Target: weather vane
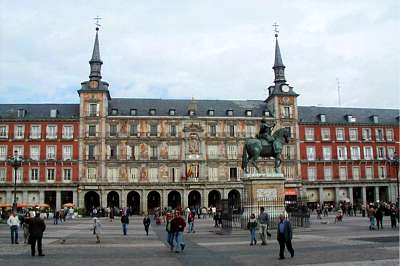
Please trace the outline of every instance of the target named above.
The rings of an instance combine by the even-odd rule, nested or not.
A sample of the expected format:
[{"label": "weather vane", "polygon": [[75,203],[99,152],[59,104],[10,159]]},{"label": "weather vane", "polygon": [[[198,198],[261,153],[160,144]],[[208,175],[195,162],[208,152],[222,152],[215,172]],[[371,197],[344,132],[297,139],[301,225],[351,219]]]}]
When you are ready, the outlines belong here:
[{"label": "weather vane", "polygon": [[99,21],[103,18],[100,18],[99,16],[95,16],[97,17],[92,19],[96,20],[95,24],[96,26],[96,30],[98,30],[101,25],[100,23],[99,25]]},{"label": "weather vane", "polygon": [[274,27],[275,37],[278,37],[279,29],[278,30],[279,25],[275,22],[274,23],[272,26]]}]

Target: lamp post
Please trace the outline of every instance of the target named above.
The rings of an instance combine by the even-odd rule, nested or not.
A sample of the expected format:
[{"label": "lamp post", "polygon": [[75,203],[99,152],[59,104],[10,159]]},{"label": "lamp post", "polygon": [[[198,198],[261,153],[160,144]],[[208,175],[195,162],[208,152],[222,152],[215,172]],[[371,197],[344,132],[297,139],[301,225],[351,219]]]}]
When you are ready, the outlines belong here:
[{"label": "lamp post", "polygon": [[16,194],[17,176],[17,171],[19,167],[21,167],[23,159],[22,156],[18,156],[18,151],[14,151],[14,153],[13,157],[8,160],[9,164],[14,168],[14,195],[13,208],[13,212],[16,212],[17,210],[17,203]]}]

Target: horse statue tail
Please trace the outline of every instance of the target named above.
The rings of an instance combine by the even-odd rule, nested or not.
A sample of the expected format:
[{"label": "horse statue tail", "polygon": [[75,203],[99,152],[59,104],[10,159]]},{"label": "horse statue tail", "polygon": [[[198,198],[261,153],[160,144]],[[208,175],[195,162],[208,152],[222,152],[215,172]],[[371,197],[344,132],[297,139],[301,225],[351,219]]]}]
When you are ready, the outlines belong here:
[{"label": "horse statue tail", "polygon": [[247,167],[248,161],[247,149],[247,145],[245,142],[243,146],[242,162],[242,168],[244,171]]}]

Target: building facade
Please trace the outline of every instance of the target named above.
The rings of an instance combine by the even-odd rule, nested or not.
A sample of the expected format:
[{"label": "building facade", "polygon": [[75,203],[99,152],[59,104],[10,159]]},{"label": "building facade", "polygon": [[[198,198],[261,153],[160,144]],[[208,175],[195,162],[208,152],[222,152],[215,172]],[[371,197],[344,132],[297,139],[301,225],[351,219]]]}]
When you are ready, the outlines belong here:
[{"label": "building facade", "polygon": [[[244,197],[241,166],[244,141],[258,133],[260,121],[264,118],[277,129],[284,127],[291,132],[290,142],[284,145],[282,169],[285,179],[285,193],[289,198],[307,194],[312,202],[331,200],[333,190],[333,201],[341,200],[352,193],[356,195],[350,199],[359,199],[359,187],[367,198],[371,187],[376,191],[391,200],[395,197],[393,193],[394,167],[385,167],[386,178],[364,178],[364,167],[373,164],[373,171],[383,171],[381,166],[385,160],[337,160],[334,154],[338,145],[335,133],[340,126],[346,136],[343,143],[350,152],[354,152],[354,143],[347,134],[356,126],[360,137],[367,123],[338,121],[343,112],[359,120],[363,112],[371,111],[381,119],[379,123],[370,125],[371,132],[383,127],[386,137],[392,128],[392,141],[376,142],[370,145],[374,151],[384,145],[386,154],[398,151],[399,138],[397,110],[381,110],[359,109],[361,113],[350,112],[342,108],[323,108],[316,111],[314,107],[297,107],[298,95],[285,79],[285,70],[276,34],[275,55],[273,69],[275,76],[273,84],[268,87],[269,95],[266,100],[185,100],[122,98],[112,98],[112,88],[102,78],[98,32],[97,28],[90,68],[89,80],[82,82],[79,91],[79,104],[0,105],[0,204],[12,203],[13,170],[7,161],[15,149],[25,160],[17,176],[17,202],[31,204],[46,203],[57,209],[64,203],[72,202],[87,210],[100,206],[132,207],[135,213],[141,213],[159,207],[212,206],[222,199],[239,200]],[[347,167],[347,174],[359,167],[359,179],[338,177],[344,163]],[[273,171],[273,161],[268,158],[259,160],[259,165],[263,172]],[[320,160],[321,151],[326,145],[331,147],[331,160]],[[320,177],[327,164],[331,165],[332,180]],[[331,139],[321,140],[320,130],[326,127],[330,129]],[[325,114],[326,122],[317,121],[321,114]],[[313,141],[308,138],[310,134],[312,127],[315,133]],[[314,149],[314,160],[308,153]],[[364,145],[360,142],[359,149],[364,149]]]}]

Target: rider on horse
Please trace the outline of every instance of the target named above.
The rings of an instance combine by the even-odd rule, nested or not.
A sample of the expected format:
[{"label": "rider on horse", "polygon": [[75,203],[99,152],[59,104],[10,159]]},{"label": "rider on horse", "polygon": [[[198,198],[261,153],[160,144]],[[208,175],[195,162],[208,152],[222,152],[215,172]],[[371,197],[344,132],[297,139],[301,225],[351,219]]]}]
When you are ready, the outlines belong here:
[{"label": "rider on horse", "polygon": [[259,133],[257,136],[257,138],[266,140],[267,142],[271,144],[273,143],[275,139],[272,136],[272,130],[275,125],[276,124],[268,124],[266,119],[264,118],[262,118],[260,128]]}]

